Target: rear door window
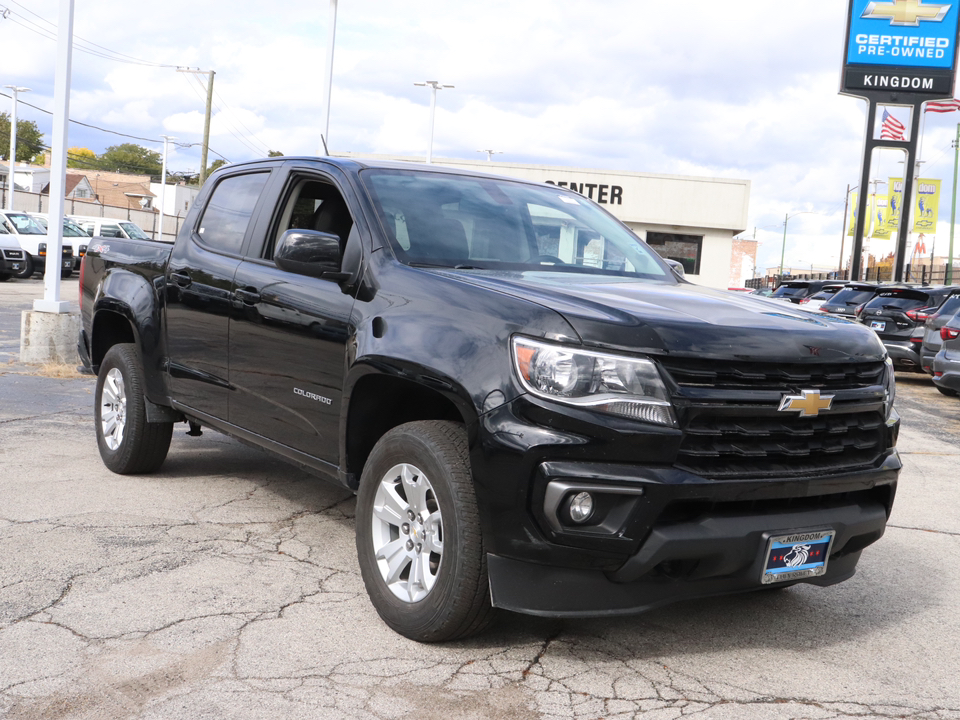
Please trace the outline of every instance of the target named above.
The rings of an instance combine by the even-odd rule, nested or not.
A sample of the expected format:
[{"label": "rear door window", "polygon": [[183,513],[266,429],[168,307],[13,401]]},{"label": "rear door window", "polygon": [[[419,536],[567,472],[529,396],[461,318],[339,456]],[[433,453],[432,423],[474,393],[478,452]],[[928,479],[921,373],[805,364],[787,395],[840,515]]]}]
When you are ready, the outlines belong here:
[{"label": "rear door window", "polygon": [[232,254],[239,254],[252,216],[270,173],[265,172],[228,176],[220,181],[214,191],[204,211],[196,230],[201,242],[212,249]]},{"label": "rear door window", "polygon": [[876,290],[870,289],[843,288],[837,292],[830,301],[830,305],[845,305],[849,307],[854,307],[864,303],[873,298]]}]

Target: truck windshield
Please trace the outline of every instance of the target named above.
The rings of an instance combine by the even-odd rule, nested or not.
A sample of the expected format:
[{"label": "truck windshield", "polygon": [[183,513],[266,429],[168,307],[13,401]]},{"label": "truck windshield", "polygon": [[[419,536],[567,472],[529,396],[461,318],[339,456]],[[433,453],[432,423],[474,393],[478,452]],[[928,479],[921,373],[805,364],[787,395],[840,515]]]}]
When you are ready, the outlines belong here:
[{"label": "truck windshield", "polygon": [[120,225],[130,238],[134,239],[143,240],[149,239],[148,237],[136,224],[128,222],[119,222]]},{"label": "truck windshield", "polygon": [[572,192],[549,186],[538,186],[506,180],[403,170],[367,169],[360,174],[376,205],[384,228],[399,260],[409,265],[474,269],[530,269],[675,280],[665,263],[633,233],[588,200]]},{"label": "truck windshield", "polygon": [[7,218],[14,226],[17,232],[22,235],[47,235],[46,230],[37,223],[33,218],[28,215],[19,213],[8,213]]}]

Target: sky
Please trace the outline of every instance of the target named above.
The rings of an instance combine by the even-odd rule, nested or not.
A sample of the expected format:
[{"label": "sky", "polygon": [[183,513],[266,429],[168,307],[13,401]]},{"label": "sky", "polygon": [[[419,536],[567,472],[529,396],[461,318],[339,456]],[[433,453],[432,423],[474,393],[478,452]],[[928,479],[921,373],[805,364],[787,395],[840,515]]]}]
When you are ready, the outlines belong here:
[{"label": "sky", "polygon": [[[838,95],[847,3],[840,0],[801,4],[751,0],[723,3],[712,0],[606,0],[595,3],[567,0],[459,0],[339,0],[328,147],[331,151],[425,156],[429,137],[430,91],[413,83],[433,79],[456,87],[437,93],[433,158],[484,159],[478,149],[496,149],[495,161],[751,180],[747,235],[759,240],[758,267],[779,265],[787,216],[786,264],[795,267],[836,265],[839,261],[846,187],[858,184],[867,108],[862,100]],[[172,147],[167,166],[174,171],[198,171],[206,96],[198,76],[176,71],[178,65],[216,71],[210,160],[243,161],[277,150],[287,155],[319,154],[330,12],[330,1],[142,0],[135,4],[104,0],[76,0],[70,119],[140,140],[71,123],[68,145],[99,151],[125,141],[160,151],[164,133],[191,147]],[[52,111],[59,0],[0,0],[0,83],[31,87],[21,98],[18,117],[35,121],[50,143],[52,116],[30,106]],[[921,176],[943,179],[944,192],[935,242],[943,249],[948,241],[954,155],[951,145],[960,115],[927,113],[924,126]],[[897,174],[896,151],[888,151],[880,177]],[[9,111],[9,100],[0,96],[0,109]]]}]

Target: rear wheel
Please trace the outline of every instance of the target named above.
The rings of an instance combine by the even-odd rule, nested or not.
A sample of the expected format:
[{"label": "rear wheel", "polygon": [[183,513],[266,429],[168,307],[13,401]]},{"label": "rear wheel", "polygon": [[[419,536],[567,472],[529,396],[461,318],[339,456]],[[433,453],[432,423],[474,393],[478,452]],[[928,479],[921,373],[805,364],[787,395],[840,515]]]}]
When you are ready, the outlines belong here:
[{"label": "rear wheel", "polygon": [[101,365],[96,388],[95,422],[98,445],[103,462],[112,471],[119,474],[149,473],[159,469],[166,457],[172,437],[173,422],[147,423],[143,386],[143,375],[135,344],[115,344],[107,353]]},{"label": "rear wheel", "polygon": [[398,426],[383,436],[374,448],[364,468],[357,501],[357,544],[359,564],[366,589],[377,612],[392,629],[407,637],[422,642],[437,642],[467,637],[483,630],[493,618],[477,504],[469,464],[466,435],[462,425],[445,421],[420,421]]}]

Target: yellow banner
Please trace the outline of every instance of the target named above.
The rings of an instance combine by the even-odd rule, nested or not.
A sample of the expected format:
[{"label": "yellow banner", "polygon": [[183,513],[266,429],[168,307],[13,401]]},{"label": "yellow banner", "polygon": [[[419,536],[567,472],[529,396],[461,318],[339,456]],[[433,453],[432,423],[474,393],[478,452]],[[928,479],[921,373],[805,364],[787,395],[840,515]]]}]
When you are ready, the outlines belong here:
[{"label": "yellow banner", "polygon": [[887,223],[888,207],[888,196],[877,194],[871,198],[873,226],[871,237],[885,239],[889,238],[891,231]]},{"label": "yellow banner", "polygon": [[889,177],[888,180],[888,191],[887,200],[888,210],[886,220],[886,226],[891,232],[896,231],[899,227],[902,214],[903,192],[903,182],[902,178]]},{"label": "yellow banner", "polygon": [[919,179],[916,181],[914,211],[914,221],[913,232],[920,232],[935,233],[939,207],[941,179]]},{"label": "yellow banner", "polygon": [[855,233],[858,204],[858,192],[854,191],[851,195],[850,202],[849,225],[847,233],[848,236],[853,237]]}]

